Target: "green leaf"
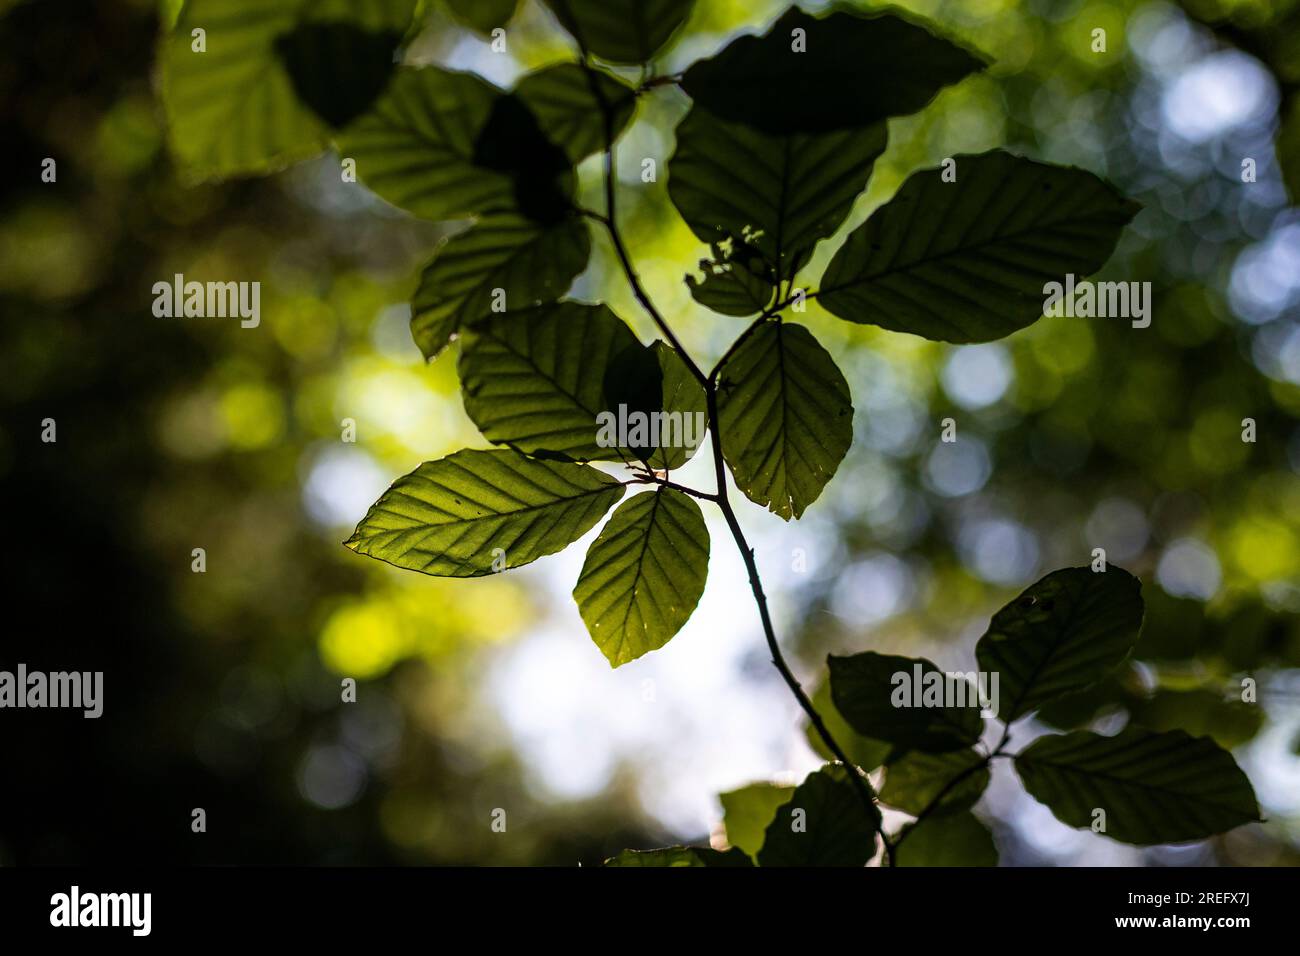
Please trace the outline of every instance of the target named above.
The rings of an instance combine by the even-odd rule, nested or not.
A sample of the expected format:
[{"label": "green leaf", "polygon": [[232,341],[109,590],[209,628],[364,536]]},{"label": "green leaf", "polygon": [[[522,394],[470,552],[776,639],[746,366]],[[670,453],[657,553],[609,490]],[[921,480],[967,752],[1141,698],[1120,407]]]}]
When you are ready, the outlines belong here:
[{"label": "green leaf", "polygon": [[540,225],[516,213],[506,212],[486,216],[469,229],[444,241],[424,270],[412,303],[411,333],[427,359],[434,359],[460,330],[494,314],[493,305],[501,302],[507,311],[522,310],[560,298],[587,265],[590,252],[589,231],[582,220],[572,216],[550,226]]},{"label": "green leaf", "polygon": [[973,750],[967,749],[938,754],[911,751],[889,764],[885,773],[884,786],[880,792],[881,802],[916,816],[927,810],[935,800],[943,799],[928,812],[941,815],[966,810],[978,800],[989,784],[990,775],[984,756]]},{"label": "green leaf", "polygon": [[870,815],[841,765],[829,765],[809,775],[794,791],[789,801],[781,806],[766,829],[763,843],[757,858],[760,866],[864,866],[876,853],[875,831],[880,822],[879,811],[873,806]]},{"label": "green leaf", "polygon": [[504,27],[514,16],[519,0],[445,0],[447,6],[455,19],[469,26],[481,34],[490,34],[493,29]]},{"label": "green leaf", "polygon": [[1105,810],[1105,834],[1121,842],[1146,845],[1199,840],[1260,819],[1254,790],[1230,754],[1209,739],[1193,737],[1182,731],[1156,732],[1130,726],[1111,738],[1087,731],[1041,737],[1015,758],[1016,768],[1027,791],[1050,809],[1057,819],[1073,827],[1092,827],[1095,809]]},{"label": "green leaf", "polygon": [[681,467],[693,456],[703,442],[707,428],[707,397],[701,384],[690,371],[678,352],[665,342],[657,341],[650,346],[659,363],[662,383],[662,409],[668,416],[661,427],[658,446],[647,462],[652,469],[673,470]]},{"label": "green leaf", "polygon": [[904,867],[992,867],[998,864],[997,850],[988,828],[977,818],[967,811],[954,815],[943,817],[930,817],[906,827],[903,832],[907,834],[906,842],[895,850],[894,865]]},{"label": "green leaf", "polygon": [[[869,772],[883,765],[894,748],[891,744],[861,735],[844,720],[832,698],[830,680],[826,679],[812,695],[812,702],[826,727],[853,764]],[[826,761],[834,761],[838,759],[825,744],[815,727],[810,722],[805,725],[805,736],[811,748]]]},{"label": "green leaf", "polygon": [[745,867],[754,865],[744,853],[734,848],[723,852],[704,847],[675,846],[667,848],[643,851],[625,850],[605,861],[604,866],[611,867]]},{"label": "green leaf", "polygon": [[775,818],[778,808],[790,802],[796,788],[768,783],[756,783],[736,790],[721,794],[720,799],[724,812],[724,824],[728,842],[751,857],[756,857],[764,843],[767,825]]},{"label": "green leaf", "polygon": [[[266,172],[319,153],[327,145],[331,124],[340,125],[365,109],[382,90],[393,70],[393,57],[411,20],[416,0],[374,0],[363,4],[334,0],[269,3],[264,0],[188,0],[173,30],[162,38],[159,54],[162,100],[167,119],[171,147],[185,172],[196,180]],[[204,52],[193,50],[195,28],[204,30]]]},{"label": "green leaf", "polygon": [[692,498],[674,489],[661,488],[636,495],[617,508],[590,548],[573,594],[591,637],[614,668],[665,645],[689,619],[703,592],[708,571],[709,536],[700,508]]},{"label": "green leaf", "polygon": [[529,459],[513,451],[503,450],[464,450],[442,459],[421,464],[415,471],[397,480],[372,506],[345,545],[355,551],[397,566],[439,576],[468,577],[490,574],[502,567],[518,567],[563,549],[586,533],[623,496],[624,488],[617,480],[588,466]]},{"label": "green leaf", "polygon": [[694,0],[544,0],[560,22],[586,49],[603,59],[616,63],[635,64],[648,62],[686,20],[694,4]]},{"label": "green leaf", "polygon": [[782,322],[765,322],[753,331],[723,364],[719,380],[719,425],[723,454],[739,489],[752,500],[787,520],[800,517],[830,480],[851,444],[853,409],[847,383],[831,357],[805,327]]},{"label": "green leaf", "polygon": [[669,162],[668,193],[692,232],[705,243],[739,242],[751,247],[779,279],[791,279],[810,257],[817,241],[832,234],[842,223],[870,177],[875,159],[884,151],[887,134],[884,124],[813,135],[768,135],[741,124],[725,122],[696,105],[676,128],[677,146]]},{"label": "green leaf", "polygon": [[1126,658],[1134,646],[1144,616],[1140,581],[1114,565],[1104,572],[1094,572],[1088,567],[1060,569],[1043,577],[993,616],[990,626],[976,646],[976,656],[982,671],[998,677],[997,717],[1008,724],[1044,703],[1090,686],[1109,674]]},{"label": "green leaf", "polygon": [[763,311],[773,299],[775,273],[767,267],[757,250],[740,240],[729,239],[710,243],[712,258],[700,259],[699,266],[704,275],[702,280],[688,273],[685,280],[693,298],[702,305],[722,314],[737,316],[747,316]]},{"label": "green leaf", "polygon": [[566,155],[545,137],[531,113],[515,94],[505,94],[477,76],[430,67],[398,70],[383,97],[339,137],[339,154],[355,160],[358,176],[381,198],[421,218],[438,220],[514,210],[536,221],[552,225],[570,215],[574,175]]},{"label": "green leaf", "polygon": [[1042,317],[1049,282],[1063,282],[1068,273],[1081,278],[1098,270],[1110,256],[1123,229],[1140,208],[1098,177],[1081,169],[1043,164],[997,150],[982,154],[955,157],[956,182],[943,182],[941,168],[915,172],[891,199],[850,235],[827,267],[818,295],[821,305],[842,319],[947,342],[983,342],[1007,336]]},{"label": "green leaf", "polygon": [[616,140],[635,114],[636,92],[621,80],[603,71],[593,71],[605,105],[595,96],[588,73],[577,63],[565,63],[548,67],[526,75],[518,83],[515,92],[535,116],[542,131],[553,144],[564,150],[573,164],[606,148],[604,109],[612,109],[614,115],[613,134]]},{"label": "green leaf", "polygon": [[615,445],[601,445],[599,414],[611,409],[605,393],[605,372],[616,355],[639,344],[628,326],[604,305],[561,302],[526,311],[505,313],[480,322],[465,332],[458,366],[466,410],[485,438],[496,444],[508,444],[526,453],[580,460],[624,460],[628,455]]},{"label": "green leaf", "polygon": [[[680,84],[696,102],[724,120],[743,123],[769,133],[822,132],[870,126],[891,117],[910,114],[926,106],[941,89],[985,67],[983,56],[936,35],[935,27],[890,13],[861,14],[842,8],[818,19],[792,6],[763,36],[741,36],[712,58],[698,61],[687,70]],[[801,52],[795,30],[803,31],[804,46]]]},{"label": "green leaf", "polygon": [[833,701],[847,722],[861,734],[908,748],[937,753],[966,748],[978,741],[984,727],[976,687],[963,675],[948,676],[927,659],[864,652],[846,657],[828,656]]}]

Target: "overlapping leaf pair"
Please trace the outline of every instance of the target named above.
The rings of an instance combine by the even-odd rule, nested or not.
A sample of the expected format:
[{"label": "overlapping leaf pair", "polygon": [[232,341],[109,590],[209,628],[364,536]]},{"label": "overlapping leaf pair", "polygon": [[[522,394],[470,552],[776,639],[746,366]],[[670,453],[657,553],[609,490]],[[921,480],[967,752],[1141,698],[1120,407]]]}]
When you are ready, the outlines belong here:
[{"label": "overlapping leaf pair", "polygon": [[[993,756],[1011,758],[1027,791],[1064,823],[1101,832],[1121,842],[1143,845],[1199,840],[1260,818],[1253,788],[1230,754],[1209,738],[1194,737],[1181,730],[1157,731],[1134,724],[1109,737],[1087,730],[1042,736],[1013,756],[1002,749],[978,750],[986,723],[973,674],[944,674],[929,660],[868,652],[829,659],[831,701],[824,701],[845,724],[838,737],[867,771],[884,764],[880,802],[918,818],[893,837],[895,865],[996,865],[997,855],[991,834],[969,810],[987,788]],[[975,650],[981,678],[997,675],[996,718],[1008,725],[1050,702],[1077,696],[1106,678],[1131,654],[1145,614],[1139,581],[1114,565],[1103,572],[1084,567],[1052,571],[995,614]],[[728,842],[760,865],[862,865],[877,853],[876,835],[859,807],[843,766],[831,765],[809,776],[798,788],[759,783],[721,795]],[[934,688],[959,686],[963,692],[917,707],[905,691],[917,673],[933,678]],[[616,858],[621,864],[681,865],[683,847],[660,857],[644,854]],[[717,865],[737,858],[705,855],[692,865]],[[791,838],[795,810],[802,811],[800,840]]]}]

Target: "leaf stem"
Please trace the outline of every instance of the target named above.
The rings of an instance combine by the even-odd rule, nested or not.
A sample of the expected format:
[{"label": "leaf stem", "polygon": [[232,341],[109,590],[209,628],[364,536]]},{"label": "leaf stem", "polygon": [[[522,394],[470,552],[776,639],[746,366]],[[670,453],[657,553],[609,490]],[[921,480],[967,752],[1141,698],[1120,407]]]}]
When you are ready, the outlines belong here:
[{"label": "leaf stem", "polygon": [[[710,376],[705,374],[683,347],[642,286],[617,226],[614,131],[614,111],[605,97],[584,45],[580,42],[583,67],[593,94],[602,112],[605,127],[604,184],[606,210],[603,215],[590,209],[579,211],[604,225],[634,295],[705,390],[717,488],[712,496],[663,481],[659,483],[714,501],[722,512],[746,567],[751,587],[773,663],[821,739],[837,760],[844,765],[883,845],[886,863],[893,865],[893,848],[881,824],[874,793],[861,772],[836,740],[787,664],[777,640],[752,548],[748,544],[728,497],[720,436],[717,392],[714,378],[722,364],[721,360]],[[787,306],[792,299],[767,309],[742,337]]]},{"label": "leaf stem", "polygon": [[844,766],[870,817],[883,845],[886,861],[893,866],[893,848],[880,823],[874,795],[860,771],[838,743],[787,664],[777,641],[753,550],[748,544],[728,497],[718,418],[717,388],[710,382],[707,389],[708,415],[717,485],[716,499],[747,569],[750,584],[773,663],[827,748]]}]

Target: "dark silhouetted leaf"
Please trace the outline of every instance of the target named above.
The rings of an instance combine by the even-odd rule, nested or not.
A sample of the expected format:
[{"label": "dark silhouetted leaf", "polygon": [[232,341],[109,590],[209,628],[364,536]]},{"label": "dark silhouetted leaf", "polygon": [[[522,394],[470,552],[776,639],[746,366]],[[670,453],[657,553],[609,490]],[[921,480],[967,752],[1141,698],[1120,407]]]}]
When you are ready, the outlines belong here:
[{"label": "dark silhouetted leaf", "polygon": [[605,60],[617,63],[633,64],[647,62],[663,47],[671,36],[686,20],[695,0],[545,0],[546,5],[554,12],[561,23],[586,49]]},{"label": "dark silhouetted leaf", "polygon": [[600,413],[612,410],[605,394],[605,372],[616,355],[639,344],[628,326],[606,307],[564,301],[530,310],[496,315],[465,331],[458,365],[466,411],[489,442],[511,445],[525,452],[582,461],[597,460],[623,461],[627,456],[620,447],[600,445]]},{"label": "dark silhouetted leaf", "polygon": [[1015,758],[1016,768],[1028,793],[1046,805],[1060,821],[1075,827],[1093,827],[1095,809],[1105,810],[1105,834],[1119,841],[1141,845],[1182,842],[1202,839],[1259,819],[1257,802],[1250,782],[1229,753],[1207,738],[1195,738],[1181,731],[1155,732],[1130,726],[1112,738],[1085,731],[1039,738]]},{"label": "dark silhouetted leaf", "polygon": [[[887,805],[917,815],[927,810],[936,799],[940,802],[928,812],[939,815],[966,810],[976,802],[988,786],[990,775],[985,759],[975,750],[966,749],[937,754],[912,751],[888,765],[879,799]],[[969,774],[955,784],[948,786],[962,774]]]},{"label": "dark silhouetted leaf", "polygon": [[830,480],[851,444],[853,409],[847,383],[831,357],[806,328],[788,323],[768,322],[758,327],[724,364],[719,380],[719,427],[724,457],[742,493],[787,520],[800,517]]},{"label": "dark silhouetted leaf", "polygon": [[383,91],[395,67],[394,53],[403,37],[402,29],[372,33],[347,23],[304,23],[274,41],[274,50],[283,63],[297,97],[333,128],[340,129],[365,111]]},{"label": "dark silhouetted leaf", "polygon": [[412,302],[412,334],[427,359],[434,359],[460,330],[492,314],[497,289],[502,291],[506,311],[523,310],[561,298],[589,262],[590,240],[586,223],[574,216],[547,228],[516,213],[498,213],[482,218],[471,228],[444,241],[424,271]]},{"label": "dark silhouetted leaf", "polygon": [[[330,0],[314,3],[269,3],[264,0],[189,0],[181,10],[175,29],[162,39],[159,57],[162,95],[172,149],[189,177],[207,179],[265,172],[317,154],[328,144],[330,122],[341,123],[364,109],[383,88],[394,67],[393,58],[412,17],[417,0],[375,0],[365,3]],[[193,51],[191,30],[205,30],[205,51]]]},{"label": "dark silhouetted leaf", "polygon": [[754,865],[743,852],[734,848],[724,852],[705,847],[690,847],[679,846],[645,851],[625,850],[605,862],[603,866],[624,867],[745,867]]},{"label": "dark silhouetted leaf", "polygon": [[[836,707],[832,698],[830,680],[826,679],[812,695],[812,702],[830,733],[853,763],[868,773],[884,764],[894,747],[890,743],[869,738],[857,733],[844,719]],[[838,759],[824,742],[814,726],[810,722],[805,725],[805,736],[812,749],[825,760],[833,762]]]},{"label": "dark silhouetted leaf", "polygon": [[830,765],[811,774],[795,789],[788,803],[781,806],[766,829],[765,837],[757,858],[760,866],[863,866],[874,857],[876,848],[875,831],[880,821],[879,812],[873,806],[869,813],[847,775],[850,771],[840,765]]},{"label": "dark silhouetted leaf", "polygon": [[617,508],[589,550],[573,594],[590,635],[613,667],[622,665],[666,644],[688,620],[704,590],[708,569],[709,537],[699,505],[690,497],[673,489],[662,488],[635,495]]},{"label": "dark silhouetted leaf", "polygon": [[692,109],[676,128],[677,147],[669,163],[668,192],[674,204],[696,236],[706,242],[741,242],[753,248],[779,278],[790,279],[808,260],[817,241],[830,235],[840,226],[869,179],[875,160],[886,146],[886,127],[882,124],[815,135],[767,135],[742,124],[724,122],[698,106]]},{"label": "dark silhouetted leaf", "polygon": [[524,76],[514,91],[535,116],[542,131],[553,144],[564,150],[571,162],[575,164],[588,156],[606,149],[604,109],[611,109],[614,115],[613,132],[615,140],[628,124],[635,110],[635,91],[617,78],[602,71],[595,71],[596,81],[604,101],[603,106],[594,93],[587,71],[577,64],[567,63],[547,67]]},{"label": "dark silhouetted leaf", "polygon": [[943,182],[940,169],[920,170],[907,179],[894,198],[853,231],[827,267],[818,295],[821,305],[842,319],[949,342],[980,342],[1004,337],[1036,321],[1044,312],[1046,283],[1093,274],[1109,257],[1122,231],[1139,208],[1098,177],[1079,169],[1039,163],[1001,151],[956,157],[956,182]]},{"label": "dark silhouetted leaf", "polygon": [[[716,56],[695,63],[685,73],[681,85],[694,100],[721,118],[775,134],[828,131],[867,127],[891,117],[913,113],[927,105],[941,89],[986,66],[981,56],[937,35],[935,29],[890,13],[861,14],[842,9],[818,19],[792,6],[764,35],[738,37]],[[795,30],[803,31],[804,52],[799,52]]]},{"label": "dark silhouetted leaf", "polygon": [[565,548],[592,528],[625,493],[622,483],[589,466],[529,459],[510,449],[486,451],[464,450],[440,460],[428,462],[395,482],[370,509],[346,544],[350,549],[397,566],[439,576],[468,577],[494,573],[494,561],[504,560],[504,567],[518,567]]},{"label": "dark silhouetted leaf", "polygon": [[514,16],[519,0],[444,0],[455,19],[467,25],[482,34],[489,34],[493,29],[504,27]]},{"label": "dark silhouetted leaf", "polygon": [[685,279],[693,298],[702,305],[722,314],[737,316],[747,316],[763,311],[772,301],[775,292],[774,271],[768,267],[757,250],[740,240],[731,239],[711,243],[712,258],[700,260],[699,265],[705,277],[701,280],[688,273]]},{"label": "dark silhouetted leaf", "polygon": [[968,811],[943,817],[930,817],[906,827],[907,840],[895,850],[895,865],[905,867],[992,867],[998,864],[997,850],[988,828]]},{"label": "dark silhouetted leaf", "polygon": [[398,70],[381,98],[339,136],[339,153],[356,161],[358,177],[385,200],[417,216],[437,220],[498,212],[518,212],[543,223],[556,223],[568,214],[573,176],[565,155],[548,141],[523,103],[512,94],[505,94],[476,76],[429,67]]},{"label": "dark silhouetted leaf", "polygon": [[1040,704],[1083,689],[1105,677],[1127,657],[1134,645],[1144,616],[1140,582],[1121,568],[1112,565],[1105,572],[1093,572],[1088,566],[1052,571],[995,614],[975,651],[982,671],[999,677],[998,717],[1008,723],[1035,709]]},{"label": "dark silhouetted leaf", "polygon": [[[641,415],[648,424],[652,414],[662,411],[664,370],[661,365],[659,355],[652,346],[646,346],[636,341],[612,356],[604,373],[604,391],[607,408],[622,416]],[[653,440],[647,423],[643,439],[639,440],[630,433],[624,448],[629,455],[639,461],[646,461],[657,447],[658,442]]]},{"label": "dark silhouetted leaf", "polygon": [[[861,734],[907,748],[937,753],[966,748],[977,742],[984,728],[976,688],[963,674],[951,679],[927,659],[865,652],[846,657],[828,656],[833,701],[846,721]],[[937,696],[927,696],[925,691],[939,687]],[[917,706],[918,700],[931,706]]]},{"label": "dark silhouetted leaf", "polygon": [[781,786],[769,783],[755,783],[737,790],[721,794],[720,799],[724,812],[724,824],[728,842],[751,857],[756,857],[764,842],[767,828],[776,815],[778,808],[790,801],[795,791],[794,786]]}]

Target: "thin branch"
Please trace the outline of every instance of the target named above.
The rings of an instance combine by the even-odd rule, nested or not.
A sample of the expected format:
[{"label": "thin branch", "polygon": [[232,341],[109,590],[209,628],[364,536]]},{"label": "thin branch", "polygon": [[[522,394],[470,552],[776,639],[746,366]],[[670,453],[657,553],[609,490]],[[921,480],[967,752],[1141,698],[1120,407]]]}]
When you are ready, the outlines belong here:
[{"label": "thin branch", "polygon": [[934,812],[945,797],[954,790],[956,786],[969,777],[981,770],[987,768],[994,755],[991,755],[957,773],[922,810],[917,816],[912,825],[901,832],[896,839],[893,845],[895,853],[899,851],[906,838],[915,828],[920,823]]},{"label": "thin branch", "polygon": [[831,752],[844,766],[869,815],[884,847],[886,861],[893,864],[893,849],[880,823],[874,795],[860,771],[836,740],[787,664],[778,643],[752,548],[748,544],[728,497],[718,421],[717,389],[710,383],[707,392],[708,412],[717,485],[717,503],[723,514],[747,569],[749,580],[773,663],[819,736]]},{"label": "thin branch", "polygon": [[584,49],[582,65],[591,91],[599,106],[603,118],[606,146],[604,154],[605,210],[603,219],[598,219],[605,227],[635,297],[663,334],[669,343],[680,356],[693,376],[705,387],[708,383],[708,379],[682,345],[671,328],[650,299],[641,283],[617,226],[614,130],[615,111],[607,99]]},{"label": "thin branch", "polygon": [[[724,460],[721,447],[717,393],[712,376],[706,376],[681,344],[642,286],[617,226],[614,132],[614,112],[604,95],[584,45],[579,37],[583,65],[592,93],[600,108],[604,119],[606,147],[604,158],[605,214],[581,209],[582,214],[604,224],[634,295],[705,390],[717,484],[716,493],[712,496],[678,486],[680,490],[713,500],[722,512],[745,564],[772,661],[819,736],[836,759],[843,764],[883,844],[886,862],[893,864],[893,849],[881,823],[873,792],[863,775],[836,740],[790,669],[778,644],[754,556],[727,496]],[[749,331],[788,305],[788,301],[771,307],[752,325]]]},{"label": "thin branch", "polygon": [[624,484],[653,484],[663,487],[672,489],[700,499],[717,502],[718,498],[716,494],[688,487],[654,475],[639,475]]}]

